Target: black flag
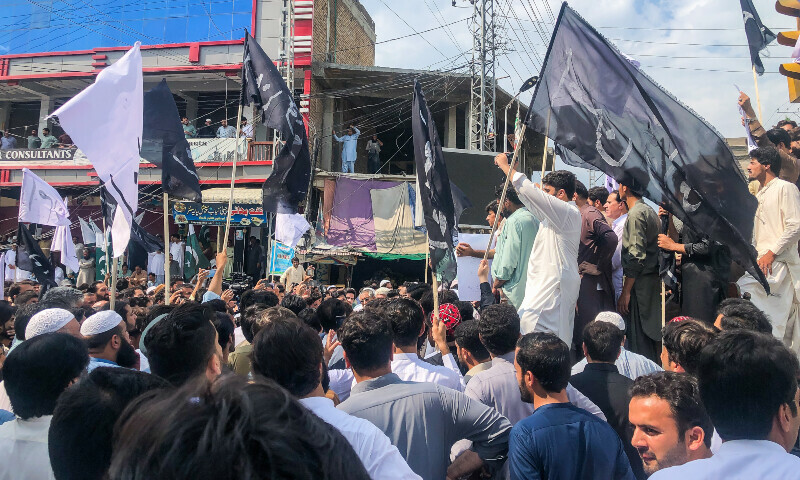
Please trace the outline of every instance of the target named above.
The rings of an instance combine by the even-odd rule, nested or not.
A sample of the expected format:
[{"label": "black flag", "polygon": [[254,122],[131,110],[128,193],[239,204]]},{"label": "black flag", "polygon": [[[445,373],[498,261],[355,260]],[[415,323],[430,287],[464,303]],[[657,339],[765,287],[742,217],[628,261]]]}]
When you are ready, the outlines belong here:
[{"label": "black flag", "polygon": [[195,202],[202,202],[200,186],[189,144],[185,137],[176,104],[165,78],[158,85],[144,94],[143,114],[143,133],[140,153],[142,157],[162,169],[162,189],[170,195]]},{"label": "black flag", "polygon": [[748,191],[746,180],[725,141],[711,126],[657,85],[569,7],[563,3],[526,121],[528,127],[549,137],[562,147],[608,175],[639,190],[654,203],[661,205],[692,229],[730,247],[733,258],[768,289],[766,279],[757,264],[755,250],[751,243],[757,200]]},{"label": "black flag", "polygon": [[33,273],[42,290],[56,286],[54,279],[54,270],[52,266],[36,241],[35,241],[28,228],[19,222],[17,237],[17,246],[16,267]]},{"label": "black flag", "polygon": [[763,24],[753,4],[752,0],[740,0],[745,29],[750,51],[751,61],[758,75],[762,75],[765,70],[762,62],[760,58],[760,52],[767,47],[767,45],[776,39],[776,35],[765,26]]},{"label": "black flag", "polygon": [[311,162],[305,126],[293,97],[280,73],[272,61],[250,35],[245,35],[244,57],[241,76],[242,80],[241,104],[246,106],[254,104],[261,113],[263,125],[279,132],[283,146],[273,162],[272,171],[263,187],[264,210],[279,213],[297,213],[298,203],[305,199],[308,190],[311,171]]},{"label": "black flag", "polygon": [[412,110],[412,128],[417,179],[429,241],[430,254],[432,269],[437,278],[444,283],[450,283],[455,279],[457,271],[454,247],[457,235],[458,209],[462,210],[472,205],[459,189],[454,197],[446,167],[438,134],[419,83],[415,79]]}]

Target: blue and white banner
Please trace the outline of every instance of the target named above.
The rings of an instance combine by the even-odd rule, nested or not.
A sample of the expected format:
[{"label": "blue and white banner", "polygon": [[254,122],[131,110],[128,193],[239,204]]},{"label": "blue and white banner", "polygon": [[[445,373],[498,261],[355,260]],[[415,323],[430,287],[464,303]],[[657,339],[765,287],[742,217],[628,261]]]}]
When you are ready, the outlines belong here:
[{"label": "blue and white banner", "polygon": [[292,248],[279,242],[273,242],[270,263],[270,275],[281,275],[292,265],[291,261],[295,254],[294,248]]}]

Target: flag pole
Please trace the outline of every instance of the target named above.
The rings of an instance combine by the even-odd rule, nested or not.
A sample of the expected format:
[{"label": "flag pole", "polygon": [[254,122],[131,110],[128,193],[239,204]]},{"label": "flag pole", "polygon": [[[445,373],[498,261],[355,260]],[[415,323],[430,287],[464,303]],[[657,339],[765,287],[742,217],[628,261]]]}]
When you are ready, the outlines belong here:
[{"label": "flag pole", "polygon": [[516,142],[514,146],[514,152],[509,167],[509,172],[506,177],[502,193],[498,205],[498,211],[493,224],[487,247],[484,253],[483,259],[486,260],[496,231],[499,224],[500,217],[500,213],[506,197],[506,195],[511,178],[511,174],[516,164],[517,159],[520,147],[523,141],[527,125],[523,124],[520,130],[519,140],[515,138]]},{"label": "flag pole", "polygon": [[170,305],[170,293],[171,277],[170,273],[171,263],[169,259],[169,241],[170,237],[169,233],[168,212],[169,199],[168,194],[165,190],[163,193],[163,217],[165,258],[165,305]]},{"label": "flag pole", "polygon": [[111,272],[112,278],[110,296],[110,301],[109,305],[111,310],[113,311],[115,307],[116,293],[117,286],[118,266],[118,262],[116,258],[112,258],[112,262],[113,260]]},{"label": "flag pole", "polygon": [[428,276],[428,270],[430,249],[429,242],[430,242],[429,237],[429,235],[426,231],[426,243],[428,247],[426,250],[425,258],[424,277],[424,283],[427,284]]},{"label": "flag pole", "polygon": [[107,228],[106,223],[105,216],[103,216],[103,243],[104,253],[106,260],[105,268],[104,277],[107,277],[109,273],[109,258],[108,249],[109,247],[107,239]]},{"label": "flag pole", "polygon": [[666,291],[665,284],[662,280],[661,285],[661,320],[662,328],[663,328],[666,322],[666,310],[665,305]]},{"label": "flag pole", "polygon": [[242,108],[241,100],[238,107],[237,122],[237,126],[235,140],[235,151],[234,160],[232,166],[230,193],[227,212],[226,224],[225,228],[222,249],[218,251],[221,253],[227,253],[227,249],[230,226],[232,214],[232,209],[234,193],[236,170],[239,154],[239,143],[241,126]]},{"label": "flag pole", "polygon": [[757,106],[758,109],[759,121],[763,123],[764,119],[762,113],[758,84],[757,79],[757,74],[754,64],[752,68],[755,90]]},{"label": "flag pole", "polygon": [[545,134],[544,139],[543,155],[542,160],[542,165],[541,176],[543,181],[546,169],[547,151],[548,136],[546,135],[549,134],[550,118],[551,112],[549,109],[546,126],[546,130],[547,134]]},{"label": "flag pole", "polygon": [[[439,308],[438,285],[438,278],[432,265],[431,268],[432,287],[433,303],[433,310],[432,314],[433,322],[431,323],[435,323],[439,321]],[[430,252],[430,241],[428,238],[428,252]],[[426,267],[426,274],[427,272],[427,265]]]}]

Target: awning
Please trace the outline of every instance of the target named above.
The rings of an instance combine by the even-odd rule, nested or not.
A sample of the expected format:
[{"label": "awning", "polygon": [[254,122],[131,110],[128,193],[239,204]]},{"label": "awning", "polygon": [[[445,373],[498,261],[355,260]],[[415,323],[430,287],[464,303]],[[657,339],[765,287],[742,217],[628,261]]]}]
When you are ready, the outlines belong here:
[{"label": "awning", "polygon": [[[234,203],[249,204],[256,204],[261,205],[263,202],[262,190],[258,188],[248,188],[236,187],[234,190]],[[222,188],[211,188],[202,191],[202,203],[228,203],[230,196],[230,187]]]}]

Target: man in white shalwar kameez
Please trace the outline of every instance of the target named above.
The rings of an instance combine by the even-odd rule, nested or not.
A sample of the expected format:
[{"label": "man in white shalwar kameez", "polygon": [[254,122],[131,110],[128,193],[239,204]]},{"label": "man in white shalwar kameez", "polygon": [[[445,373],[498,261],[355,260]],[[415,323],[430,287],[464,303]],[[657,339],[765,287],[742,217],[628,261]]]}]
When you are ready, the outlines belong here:
[{"label": "man in white shalwar kameez", "polygon": [[[525,296],[518,311],[522,335],[535,331],[553,332],[570,346],[572,339],[575,311],[580,285],[577,260],[581,229],[581,214],[572,200],[575,188],[575,176],[571,172],[557,171],[549,173],[543,180],[542,189],[538,188],[520,173],[512,170],[512,182],[525,207],[541,222],[529,259]],[[509,174],[508,159],[505,154],[499,154],[494,161],[504,173]]]},{"label": "man in white shalwar kameez", "polygon": [[777,178],[781,167],[779,153],[772,147],[756,148],[750,154],[750,163],[747,169],[751,180],[757,180],[761,186],[756,195],[758,202],[754,223],[753,242],[758,254],[758,264],[768,279],[771,292],[769,296],[757,280],[749,274],[745,274],[738,282],[742,292],[750,293],[752,302],[765,313],[772,323],[774,336],[781,340],[796,353],[800,353],[800,326],[797,321],[800,314],[800,301],[797,296],[800,285],[800,256],[797,251],[800,238],[800,192],[794,184]]},{"label": "man in white shalwar kameez", "polygon": [[[169,248],[169,252],[172,256],[173,260],[177,262],[179,266],[180,275],[183,276],[184,261],[185,243],[181,241],[177,235],[172,235],[170,244]],[[176,280],[180,280],[178,279],[171,279],[171,281]]]}]

